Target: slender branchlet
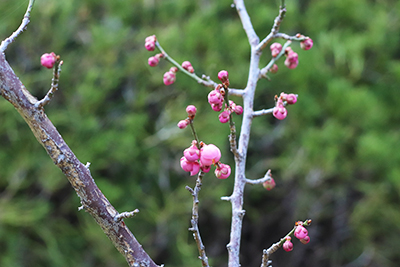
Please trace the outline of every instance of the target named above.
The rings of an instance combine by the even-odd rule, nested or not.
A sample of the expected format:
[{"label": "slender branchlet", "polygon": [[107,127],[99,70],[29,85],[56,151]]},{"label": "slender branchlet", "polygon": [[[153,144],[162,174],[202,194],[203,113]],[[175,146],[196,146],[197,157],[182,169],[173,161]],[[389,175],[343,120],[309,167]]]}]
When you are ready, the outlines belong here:
[{"label": "slender branchlet", "polygon": [[117,222],[121,221],[122,219],[134,217],[138,212],[139,214],[139,210],[137,209],[134,210],[129,212],[123,212],[118,214],[114,217],[114,221]]},{"label": "slender branchlet", "polygon": [[8,46],[10,44],[15,41],[15,40],[26,28],[30,21],[30,14],[32,10],[33,6],[35,0],[29,0],[29,3],[23,19],[20,25],[16,31],[9,37],[2,41],[0,45],[0,53],[4,53]]},{"label": "slender branchlet", "polygon": [[53,76],[52,80],[51,87],[45,96],[42,100],[36,102],[35,105],[36,108],[40,108],[44,106],[49,103],[54,95],[54,93],[58,90],[59,80],[61,72],[61,67],[63,63],[63,61],[57,60],[53,70]]},{"label": "slender branchlet", "polygon": [[188,230],[193,232],[193,236],[198,248],[199,254],[199,258],[202,262],[202,266],[204,267],[208,267],[209,266],[208,262],[208,258],[206,254],[205,247],[202,241],[198,225],[199,215],[199,193],[201,189],[202,183],[202,179],[205,173],[202,171],[200,171],[197,177],[196,182],[194,189],[193,189],[188,186],[186,186],[186,188],[191,194],[193,198],[192,214],[191,223],[191,228]]}]

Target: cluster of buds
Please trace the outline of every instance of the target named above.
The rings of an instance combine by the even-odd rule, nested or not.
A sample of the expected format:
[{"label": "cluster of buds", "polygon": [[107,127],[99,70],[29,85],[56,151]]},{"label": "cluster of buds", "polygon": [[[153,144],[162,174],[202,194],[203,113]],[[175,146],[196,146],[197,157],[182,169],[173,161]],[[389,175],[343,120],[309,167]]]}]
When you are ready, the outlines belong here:
[{"label": "cluster of buds", "polygon": [[184,120],[179,121],[177,125],[180,129],[183,129],[187,127],[194,118],[196,114],[197,110],[195,106],[193,105],[188,105],[186,109],[187,115],[188,113],[188,118],[187,118]]},{"label": "cluster of buds", "polygon": [[280,120],[283,120],[287,115],[287,109],[285,108],[286,104],[290,104],[288,105],[295,104],[297,101],[297,96],[294,94],[287,94],[282,92],[279,97],[275,96],[275,100],[276,102],[275,106],[273,110],[273,116]]},{"label": "cluster of buds", "polygon": [[[304,223],[300,221],[299,221],[295,223],[296,227],[294,232],[294,236],[299,239],[302,244],[306,244],[310,242],[310,238],[308,235],[308,231],[303,225]],[[291,242],[291,238],[290,236],[286,236],[285,239],[286,240],[283,244],[283,249],[288,252],[293,250],[293,243]],[[307,220],[309,221],[306,221],[308,225],[311,223],[311,220]]]},{"label": "cluster of buds", "polygon": [[217,178],[222,179],[228,178],[231,172],[231,169],[229,165],[220,162],[221,153],[218,147],[212,144],[207,145],[200,141],[200,149],[198,148],[196,140],[192,140],[192,145],[188,148],[184,150],[183,155],[180,161],[181,168],[185,171],[190,172],[191,176],[195,175],[201,170],[206,173],[210,171],[212,165],[216,166],[215,174]]},{"label": "cluster of buds", "polygon": [[[285,53],[286,59],[284,63],[287,68],[292,69],[296,68],[299,62],[298,59],[298,54],[292,50],[290,46],[285,49]],[[281,53],[282,49],[282,45],[279,43],[272,43],[270,47],[272,57],[275,58]],[[306,38],[305,40],[300,42],[300,47],[304,50],[308,50],[312,48],[313,44],[313,42],[311,38]],[[270,69],[269,71],[272,73],[276,73],[278,71],[278,67],[275,63]],[[296,37],[299,38],[303,38],[306,36],[297,33]]]},{"label": "cluster of buds", "polygon": [[41,56],[41,65],[49,69],[53,68],[54,64],[56,63],[59,58],[54,52],[50,52],[52,53],[46,53]]},{"label": "cluster of buds", "polygon": [[[163,76],[163,81],[165,85],[169,85],[173,84],[176,80],[176,73],[179,69],[176,67],[171,67]],[[145,40],[145,48],[149,51],[154,51],[155,49],[157,40],[155,35],[151,35],[153,36],[148,36]],[[148,58],[148,62],[149,66],[154,67],[156,67],[159,63],[160,59],[165,57],[164,53],[159,53],[155,55]],[[184,61],[182,64],[182,68],[186,70],[191,73],[194,73],[194,69],[189,61]]]},{"label": "cluster of buds", "polygon": [[[226,91],[229,85],[228,72],[224,70],[218,73],[218,77],[222,84],[218,84],[215,89],[211,91],[208,95],[208,101],[214,111],[219,112],[221,111],[224,105],[224,102]],[[228,123],[231,113],[235,113],[240,116],[243,112],[243,107],[234,103],[233,101],[229,100],[229,105],[225,104],[225,109],[219,114],[219,119],[221,123]]]}]

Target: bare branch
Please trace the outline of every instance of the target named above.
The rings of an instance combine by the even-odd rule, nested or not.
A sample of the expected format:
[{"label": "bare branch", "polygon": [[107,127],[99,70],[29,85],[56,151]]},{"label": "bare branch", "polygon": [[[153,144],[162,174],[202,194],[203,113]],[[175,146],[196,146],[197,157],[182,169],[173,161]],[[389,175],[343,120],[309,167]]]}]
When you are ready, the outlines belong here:
[{"label": "bare branch", "polygon": [[267,37],[266,37],[260,42],[256,48],[259,51],[263,50],[272,39],[275,38],[279,31],[279,29],[281,22],[282,22],[286,12],[286,9],[284,3],[280,8],[279,15],[275,18],[273,26],[270,33],[269,33]]},{"label": "bare branch", "polygon": [[252,25],[250,18],[248,14],[243,0],[235,0],[234,3],[235,6],[242,23],[242,25],[247,35],[250,45],[254,46],[258,44],[259,40],[259,39]]},{"label": "bare branch", "polygon": [[199,193],[201,189],[202,183],[202,179],[205,173],[202,171],[200,171],[197,177],[196,182],[194,189],[190,188],[191,187],[186,186],[186,189],[192,194],[193,198],[192,216],[191,223],[191,228],[188,229],[193,232],[193,236],[196,242],[198,248],[199,254],[199,258],[202,262],[202,266],[204,267],[208,267],[209,266],[208,261],[208,257],[206,256],[205,247],[203,243],[201,238],[200,233],[198,226],[198,220],[199,216],[198,211],[199,198]]},{"label": "bare branch", "polygon": [[27,9],[23,19],[20,25],[16,31],[9,37],[2,41],[0,45],[0,53],[4,53],[8,46],[10,44],[15,41],[16,37],[17,37],[25,30],[27,26],[30,21],[30,13],[33,7],[34,1],[36,0],[29,0],[28,8]]}]

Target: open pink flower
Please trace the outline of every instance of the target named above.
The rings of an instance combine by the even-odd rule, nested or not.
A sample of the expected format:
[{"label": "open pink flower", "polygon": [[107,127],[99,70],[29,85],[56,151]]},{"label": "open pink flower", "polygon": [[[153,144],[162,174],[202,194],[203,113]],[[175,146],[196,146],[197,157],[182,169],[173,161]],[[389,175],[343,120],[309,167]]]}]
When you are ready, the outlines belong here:
[{"label": "open pink flower", "polygon": [[220,152],[219,148],[212,144],[208,144],[210,145],[205,145],[201,148],[200,153],[200,160],[201,164],[205,166],[209,166],[219,161],[221,156],[221,152]]}]

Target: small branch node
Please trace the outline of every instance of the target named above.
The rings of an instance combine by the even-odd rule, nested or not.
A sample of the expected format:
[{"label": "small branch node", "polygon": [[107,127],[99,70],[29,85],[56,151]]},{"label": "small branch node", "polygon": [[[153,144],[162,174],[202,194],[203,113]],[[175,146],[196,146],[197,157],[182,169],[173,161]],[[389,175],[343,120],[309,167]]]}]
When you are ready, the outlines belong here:
[{"label": "small branch node", "polygon": [[223,196],[222,198],[221,196],[221,200],[227,201],[231,201],[231,197],[227,196]]},{"label": "small branch node", "polygon": [[61,67],[63,63],[62,59],[61,61],[56,62],[56,64],[54,68],[52,82],[51,87],[45,97],[41,100],[36,102],[35,105],[36,108],[41,108],[50,102],[55,93],[58,89],[59,80],[61,72]]},{"label": "small branch node", "polygon": [[78,211],[80,211],[84,209],[84,206],[82,205],[78,207]]}]

